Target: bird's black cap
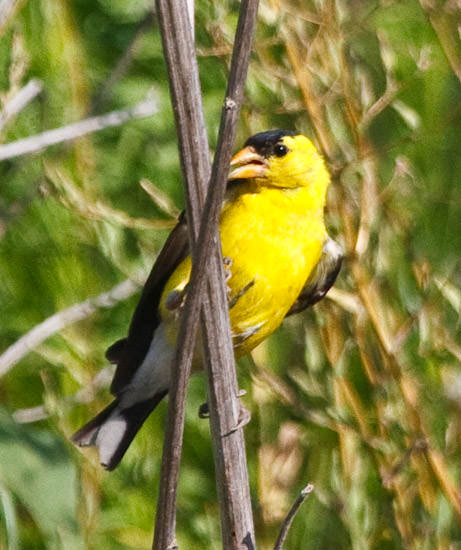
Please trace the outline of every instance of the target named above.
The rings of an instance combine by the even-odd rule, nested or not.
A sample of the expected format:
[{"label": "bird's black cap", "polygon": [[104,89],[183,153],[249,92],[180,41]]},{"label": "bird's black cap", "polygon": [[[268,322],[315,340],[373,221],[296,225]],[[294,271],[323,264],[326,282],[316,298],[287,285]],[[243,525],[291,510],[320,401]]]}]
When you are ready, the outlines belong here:
[{"label": "bird's black cap", "polygon": [[252,136],[245,142],[245,146],[252,146],[259,153],[265,157],[267,157],[271,155],[276,144],[279,143],[282,138],[287,135],[292,136],[296,135],[295,132],[288,130],[276,129],[258,133]]}]

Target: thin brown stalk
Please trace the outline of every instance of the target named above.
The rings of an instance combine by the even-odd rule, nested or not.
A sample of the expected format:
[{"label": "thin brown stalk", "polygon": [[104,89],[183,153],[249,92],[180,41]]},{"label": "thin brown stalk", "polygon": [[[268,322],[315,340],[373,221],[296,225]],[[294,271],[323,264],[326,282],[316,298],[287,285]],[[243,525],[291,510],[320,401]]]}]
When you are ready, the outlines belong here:
[{"label": "thin brown stalk", "polygon": [[287,515],[282,523],[281,528],[274,547],[274,550],[282,550],[290,528],[295,517],[300,508],[314,488],[313,484],[308,484],[301,492],[292,506]]},{"label": "thin brown stalk", "polygon": [[[223,544],[226,549],[254,548],[254,534],[242,429],[237,429],[239,410],[237,385],[227,309],[227,296],[223,276],[222,260],[217,232],[217,222],[225,188],[230,157],[248,64],[257,9],[257,0],[242,2],[233,58],[208,197],[204,210],[202,226],[200,221],[206,183],[209,179],[210,169],[196,58],[186,9],[182,2],[170,3],[164,0],[157,0],[157,9],[169,74],[173,105],[179,137],[181,160],[186,187],[186,199],[189,231],[193,260],[193,269],[179,331],[170,399],[167,431],[165,436],[163,460],[153,548],[157,550],[174,547],[176,495],[183,433],[185,396],[197,328],[197,320],[202,299],[202,328],[205,362],[209,373],[211,425],[214,439],[218,492],[220,497]],[[209,267],[206,279],[205,266]]]},{"label": "thin brown stalk", "polygon": [[[190,242],[194,245],[198,234],[200,210],[204,202],[206,183],[209,179],[210,173],[208,154],[208,143],[205,128],[197,64],[192,41],[191,28],[184,1],[172,2],[165,0],[156,0],[157,15],[163,43],[163,48],[168,71],[171,97],[178,135],[181,165],[185,188]],[[175,546],[176,512],[176,500],[184,425],[186,392],[191,366],[192,355],[195,344],[200,306],[198,299],[192,300],[192,294],[188,293],[179,329],[178,339],[175,357],[172,366],[172,382],[169,392],[168,417],[163,448],[161,473],[156,515],[153,545],[154,550],[165,550]]]}]

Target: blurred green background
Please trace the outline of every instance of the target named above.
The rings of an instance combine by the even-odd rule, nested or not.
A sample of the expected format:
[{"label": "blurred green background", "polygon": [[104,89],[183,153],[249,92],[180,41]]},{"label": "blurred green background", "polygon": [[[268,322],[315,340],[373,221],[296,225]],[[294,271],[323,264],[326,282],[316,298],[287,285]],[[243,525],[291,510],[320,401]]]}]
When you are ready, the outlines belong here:
[{"label": "blurred green background", "polygon": [[[344,247],[348,256],[334,291],[313,310],[287,320],[275,335],[239,363],[240,385],[248,391],[243,400],[253,419],[245,429],[258,547],[272,549],[281,522],[292,502],[309,481],[316,488],[295,518],[285,549],[461,550],[461,396],[459,315],[461,308],[461,184],[461,80],[460,10],[457,1],[263,0],[261,7],[236,148],[252,133],[275,127],[296,129],[312,137],[323,152],[333,176],[327,214],[330,232]],[[92,116],[130,107],[150,96],[156,102],[156,114],[27,155],[6,159],[0,165],[0,350],[20,353],[0,356],[0,548],[7,550],[150,548],[157,494],[165,404],[148,420],[117,470],[104,473],[91,451],[82,454],[69,443],[69,435],[109,400],[110,369],[103,355],[108,345],[124,335],[138,296],[135,285],[116,286],[127,280],[143,281],[183,202],[174,126],[158,28],[150,1],[92,0],[15,1],[0,2],[0,100],[4,114],[20,90],[32,79],[40,79],[44,90],[9,120],[1,119],[0,143],[7,143]],[[206,400],[203,375],[191,380],[178,506],[178,544],[181,549],[221,548],[208,422],[197,418],[198,405]],[[215,144],[239,2],[196,2],[196,37],[210,145]]]}]

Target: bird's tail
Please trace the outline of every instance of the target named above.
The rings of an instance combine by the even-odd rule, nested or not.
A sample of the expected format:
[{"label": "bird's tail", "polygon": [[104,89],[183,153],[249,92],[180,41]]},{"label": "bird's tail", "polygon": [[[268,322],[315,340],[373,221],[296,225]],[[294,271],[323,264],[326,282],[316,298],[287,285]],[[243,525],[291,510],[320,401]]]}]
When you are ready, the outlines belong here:
[{"label": "bird's tail", "polygon": [[72,437],[72,441],[79,446],[93,446],[98,447],[100,463],[108,470],[112,470],[119,464],[135,435],[149,415],[167,393],[167,391],[163,391],[146,400],[126,408],[122,408],[119,399],[115,399],[112,403],[76,432]]}]

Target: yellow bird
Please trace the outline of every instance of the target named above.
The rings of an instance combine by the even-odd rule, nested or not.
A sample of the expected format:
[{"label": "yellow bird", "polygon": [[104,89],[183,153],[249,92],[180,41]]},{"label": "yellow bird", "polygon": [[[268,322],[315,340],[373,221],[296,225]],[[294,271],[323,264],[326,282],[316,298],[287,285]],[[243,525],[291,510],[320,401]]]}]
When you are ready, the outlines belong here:
[{"label": "yellow bird", "polygon": [[[253,135],[232,159],[228,185],[219,223],[222,249],[227,279],[230,320],[235,353],[238,357],[249,352],[276,329],[287,315],[298,312],[320,300],[335,281],[342,262],[342,249],[328,236],[324,222],[324,207],[330,178],[321,155],[307,137],[284,130],[271,130]],[[191,271],[191,260],[188,248],[186,217],[182,215],[166,242],[149,276],[130,325],[128,336],[109,347],[106,356],[118,366],[111,387],[115,400],[72,437],[77,445],[98,447],[101,464],[110,471],[117,466],[135,435],[149,414],[168,392],[171,368],[179,317]]]}]

